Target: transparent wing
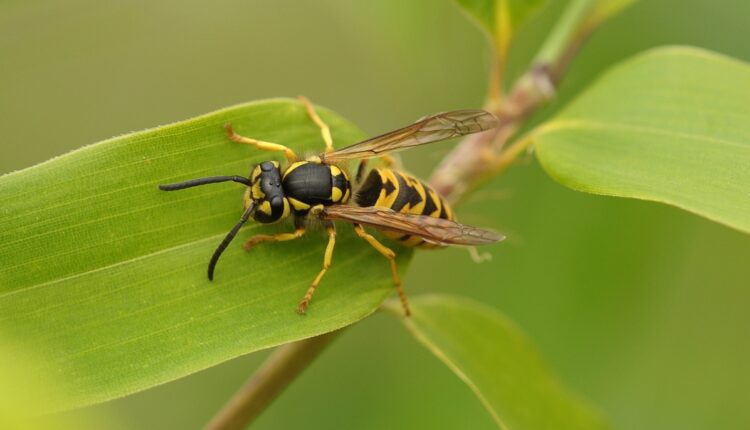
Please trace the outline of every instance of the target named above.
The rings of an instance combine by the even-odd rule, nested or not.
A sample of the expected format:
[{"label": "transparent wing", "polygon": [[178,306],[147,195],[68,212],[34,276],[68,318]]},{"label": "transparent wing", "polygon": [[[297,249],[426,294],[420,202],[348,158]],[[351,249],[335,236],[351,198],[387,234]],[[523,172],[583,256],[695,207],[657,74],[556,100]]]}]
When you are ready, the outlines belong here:
[{"label": "transparent wing", "polygon": [[499,126],[499,121],[495,116],[483,110],[457,110],[438,114],[426,117],[409,126],[366,140],[327,154],[321,154],[320,158],[328,162],[337,162],[351,159],[376,157],[385,153],[444,140],[459,136],[480,132]]},{"label": "transparent wing", "polygon": [[387,208],[375,207],[363,207],[348,205],[335,205],[326,207],[323,211],[323,218],[330,220],[345,221],[370,226],[385,231],[418,236],[428,242],[443,245],[477,245],[494,243],[503,240],[504,236],[492,231],[481,229],[444,219],[421,215],[415,215],[399,213]]}]

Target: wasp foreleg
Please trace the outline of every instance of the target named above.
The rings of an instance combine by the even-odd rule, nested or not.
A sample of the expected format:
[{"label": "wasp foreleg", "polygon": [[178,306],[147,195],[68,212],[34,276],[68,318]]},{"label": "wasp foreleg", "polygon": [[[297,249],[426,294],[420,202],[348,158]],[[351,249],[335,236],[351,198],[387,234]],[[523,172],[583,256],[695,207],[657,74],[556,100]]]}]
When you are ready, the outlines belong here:
[{"label": "wasp foreleg", "polygon": [[293,240],[299,238],[304,235],[305,229],[302,225],[301,227],[297,227],[295,231],[290,233],[281,233],[272,235],[268,235],[262,234],[254,236],[247,240],[243,246],[245,250],[250,250],[259,243],[272,241],[273,242],[277,242]]},{"label": "wasp foreleg", "polygon": [[293,150],[283,145],[270,142],[263,141],[242,136],[234,132],[232,125],[228,123],[224,126],[228,136],[233,141],[239,143],[248,144],[254,146],[258,149],[267,151],[284,152],[285,156],[289,162],[294,162],[297,158]]}]

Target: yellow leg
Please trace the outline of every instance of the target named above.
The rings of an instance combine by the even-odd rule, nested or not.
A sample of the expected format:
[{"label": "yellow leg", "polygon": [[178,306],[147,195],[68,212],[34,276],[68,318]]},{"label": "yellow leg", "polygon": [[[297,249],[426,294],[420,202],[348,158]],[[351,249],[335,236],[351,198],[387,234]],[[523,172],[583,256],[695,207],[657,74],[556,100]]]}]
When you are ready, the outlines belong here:
[{"label": "yellow leg", "polygon": [[487,252],[481,253],[477,250],[476,246],[471,246],[467,248],[471,258],[475,263],[481,263],[492,260],[492,255]]},{"label": "yellow leg", "polygon": [[308,114],[313,121],[317,124],[320,129],[321,134],[326,146],[325,153],[329,153],[334,151],[332,139],[329,127],[317,114],[311,102],[307,98],[303,96],[299,96],[300,101],[302,102],[306,109]]},{"label": "yellow leg", "polygon": [[301,301],[298,306],[298,311],[300,314],[304,314],[321,280],[331,265],[333,252],[335,244],[336,233],[334,225],[331,225],[326,228],[329,238],[324,257],[323,267],[322,269],[314,280]]},{"label": "yellow leg", "polygon": [[283,145],[258,140],[242,136],[235,133],[230,123],[226,123],[225,127],[228,137],[234,142],[252,145],[261,150],[284,152],[285,156],[290,163],[297,159],[296,155],[293,150]]},{"label": "yellow leg", "polygon": [[380,253],[389,260],[394,284],[398,292],[405,314],[407,317],[411,314],[407,298],[405,292],[401,286],[401,283],[395,258],[395,253],[390,249],[381,244],[379,241],[365,231],[362,226],[358,224],[354,224],[354,229],[357,235],[365,240]]},{"label": "yellow leg", "polygon": [[256,245],[260,243],[269,241],[274,242],[287,241],[296,239],[302,236],[305,232],[305,227],[298,227],[294,232],[290,233],[282,233],[271,235],[263,235],[265,234],[257,235],[252,237],[243,245],[244,249],[248,251]]}]

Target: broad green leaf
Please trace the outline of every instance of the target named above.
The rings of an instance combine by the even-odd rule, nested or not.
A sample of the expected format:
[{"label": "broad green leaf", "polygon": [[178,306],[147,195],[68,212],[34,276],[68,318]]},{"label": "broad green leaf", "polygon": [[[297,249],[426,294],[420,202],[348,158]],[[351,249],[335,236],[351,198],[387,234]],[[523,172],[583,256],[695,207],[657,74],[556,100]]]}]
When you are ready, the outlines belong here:
[{"label": "broad green leaf", "polygon": [[[602,416],[584,401],[566,389],[551,372],[525,334],[512,322],[498,312],[482,304],[453,296],[432,294],[415,297],[412,301],[412,317],[401,319],[416,339],[442,361],[473,390],[490,413],[500,428],[512,430],[574,429],[580,430],[609,428]],[[398,314],[399,305],[390,300],[387,304],[388,309]]]},{"label": "broad green leaf", "polygon": [[0,428],[11,430],[66,430],[74,429],[78,430],[106,428],[115,430],[121,428],[118,422],[110,417],[103,417],[90,411],[80,414],[75,418],[67,416],[53,415],[46,415],[41,412],[49,402],[56,402],[55,397],[62,395],[64,382],[47,374],[42,374],[35,369],[39,359],[26,351],[20,351],[17,345],[5,338],[0,338],[0,398]]},{"label": "broad green leaf", "polygon": [[547,3],[547,0],[455,0],[462,9],[475,20],[488,35],[493,42],[500,55],[504,58],[510,43],[516,31],[538,8]]},{"label": "broad green leaf", "polygon": [[[230,174],[248,175],[252,165],[268,158],[280,160],[280,156],[228,141],[222,125],[231,121],[238,133],[291,146],[300,154],[321,152],[323,144],[318,130],[297,101],[271,100],[232,107],[183,122],[111,139],[0,178],[0,331],[45,360],[38,370],[71,382],[70,393],[58,404],[44,405],[51,409],[69,408],[115,398],[173,380],[243,354],[338,329],[369,315],[392,290],[389,265],[378,253],[354,235],[349,225],[340,225],[333,262],[305,317],[295,313],[296,305],[321,268],[326,241],[324,232],[314,231],[297,241],[262,245],[247,253],[240,244],[253,234],[293,230],[291,224],[264,226],[252,223],[243,229],[219,262],[214,283],[206,279],[207,260],[241,214],[243,187],[235,183],[217,184],[169,193],[158,190],[156,185],[199,177]],[[336,145],[350,144],[364,137],[355,127],[325,109],[320,114],[330,125]],[[397,249],[406,258],[409,252]]]},{"label": "broad green leaf", "polygon": [[699,49],[671,47],[649,51],[616,67],[601,78],[552,120],[531,132],[528,138],[535,144],[538,157],[545,170],[559,182],[574,189],[599,194],[645,199],[674,205],[743,231],[750,232],[750,69],[745,63]]}]

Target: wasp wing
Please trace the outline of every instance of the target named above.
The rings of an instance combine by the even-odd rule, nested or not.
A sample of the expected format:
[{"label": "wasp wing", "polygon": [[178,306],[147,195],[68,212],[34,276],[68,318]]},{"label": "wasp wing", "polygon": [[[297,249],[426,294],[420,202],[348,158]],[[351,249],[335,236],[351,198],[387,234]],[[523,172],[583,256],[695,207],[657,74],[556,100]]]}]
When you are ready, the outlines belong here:
[{"label": "wasp wing", "polygon": [[348,205],[334,205],[326,207],[323,211],[323,218],[330,220],[345,221],[370,226],[385,231],[418,236],[428,242],[443,245],[478,245],[494,243],[503,240],[504,236],[492,231],[485,230],[462,224],[450,220],[422,215],[418,215],[399,213],[387,208],[377,207],[363,207]]},{"label": "wasp wing", "polygon": [[440,141],[451,138],[484,131],[499,126],[499,121],[495,116],[483,110],[457,110],[429,116],[419,120],[415,123],[379,136],[374,137],[330,153],[320,155],[321,160],[328,162],[336,162],[358,158],[371,158],[389,152]]}]

